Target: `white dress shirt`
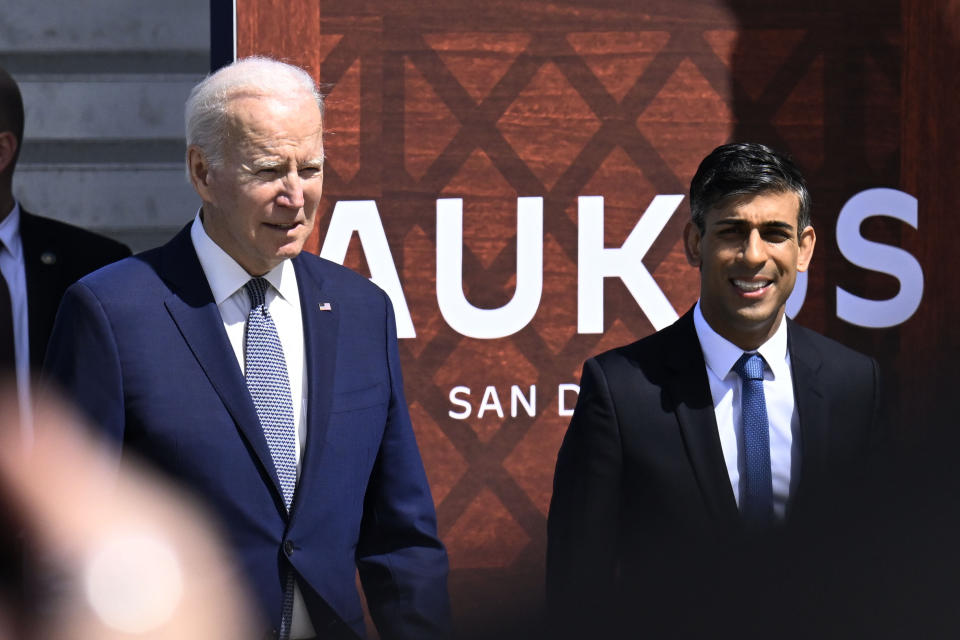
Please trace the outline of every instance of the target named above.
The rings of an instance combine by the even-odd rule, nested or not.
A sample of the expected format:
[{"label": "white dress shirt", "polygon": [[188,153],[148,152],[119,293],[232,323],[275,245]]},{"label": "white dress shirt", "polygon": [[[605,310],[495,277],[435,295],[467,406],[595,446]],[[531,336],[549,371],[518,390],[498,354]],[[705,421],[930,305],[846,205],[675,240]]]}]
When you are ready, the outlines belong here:
[{"label": "white dress shirt", "polygon": [[18,398],[21,414],[21,428],[24,444],[28,445],[32,441],[31,418],[29,331],[29,319],[24,255],[20,231],[20,204],[15,201],[13,208],[0,224],[0,269],[10,291],[14,337],[14,351]]},{"label": "white dress shirt", "polygon": [[[265,304],[275,324],[285,356],[294,410],[297,474],[299,481],[306,438],[306,418],[308,393],[306,363],[304,357],[304,335],[298,284],[292,263],[285,259],[282,263],[263,276],[271,284],[265,295]],[[250,308],[250,299],[244,285],[253,277],[207,235],[198,213],[191,227],[191,239],[218,308],[227,334],[241,371],[245,371],[244,350],[245,327]],[[310,638],[316,635],[310,620],[299,587],[295,587],[295,597],[290,639]]]},{"label": "white dress shirt", "polygon": [[[769,427],[770,452],[774,514],[776,519],[783,520],[789,497],[799,475],[799,420],[795,402],[789,352],[787,348],[787,322],[782,320],[773,336],[756,350],[765,360],[763,388]],[[699,300],[694,309],[694,324],[704,357],[723,454],[732,489],[739,507],[741,500],[740,478],[745,468],[741,412],[742,382],[732,368],[744,351],[718,334],[704,319]]]}]

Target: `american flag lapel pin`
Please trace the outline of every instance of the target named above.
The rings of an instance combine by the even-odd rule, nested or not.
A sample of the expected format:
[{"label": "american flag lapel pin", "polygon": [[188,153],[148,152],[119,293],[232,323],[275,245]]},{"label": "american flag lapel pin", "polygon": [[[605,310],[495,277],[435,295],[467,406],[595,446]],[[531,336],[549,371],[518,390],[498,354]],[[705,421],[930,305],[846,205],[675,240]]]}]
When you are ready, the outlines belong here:
[{"label": "american flag lapel pin", "polygon": [[330,311],[332,310],[331,303],[329,302],[322,302],[324,303],[319,303],[318,306],[320,311]]}]

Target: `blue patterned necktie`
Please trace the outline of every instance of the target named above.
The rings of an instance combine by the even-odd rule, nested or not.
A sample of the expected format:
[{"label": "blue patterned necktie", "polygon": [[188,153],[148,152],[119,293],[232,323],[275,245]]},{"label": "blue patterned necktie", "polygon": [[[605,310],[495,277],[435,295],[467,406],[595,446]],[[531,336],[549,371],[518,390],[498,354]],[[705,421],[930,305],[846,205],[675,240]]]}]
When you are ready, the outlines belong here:
[{"label": "blue patterned necktie", "polygon": [[770,457],[769,428],[763,386],[764,360],[758,353],[744,353],[732,368],[742,380],[741,408],[744,452],[745,457],[743,487],[741,498],[741,511],[748,527],[756,529],[766,527],[772,522],[773,512],[772,482]]},{"label": "blue patterned necktie", "polygon": [[[265,296],[269,283],[265,278],[254,278],[246,283],[245,288],[250,298],[251,307],[248,315],[244,348],[246,384],[253,400],[279,479],[286,509],[290,509],[296,485],[296,447],[293,405],[285,357],[276,327],[266,307]],[[294,583],[293,571],[288,569],[286,576],[280,633],[281,640],[289,638],[293,607]]]}]

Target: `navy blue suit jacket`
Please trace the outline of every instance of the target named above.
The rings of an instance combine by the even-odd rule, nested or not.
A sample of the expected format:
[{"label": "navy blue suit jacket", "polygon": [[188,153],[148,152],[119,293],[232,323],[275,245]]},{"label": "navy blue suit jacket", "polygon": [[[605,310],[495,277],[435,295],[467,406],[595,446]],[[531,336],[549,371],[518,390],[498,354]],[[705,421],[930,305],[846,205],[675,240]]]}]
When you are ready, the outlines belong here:
[{"label": "navy blue suit jacket", "polygon": [[141,454],[196,492],[218,514],[267,620],[276,628],[280,621],[285,564],[293,566],[318,633],[323,637],[363,635],[363,616],[354,574],[358,569],[373,618],[383,638],[443,637],[449,630],[446,553],[437,536],[434,507],[404,399],[393,312],[389,297],[367,280],[344,267],[305,253],[293,260],[301,298],[309,391],[306,441],[299,483],[289,516],[283,504],[279,482],[255,409],[190,238],[189,224],[169,244],[100,269],[68,289],[60,308],[46,360],[46,371],[118,447]]}]

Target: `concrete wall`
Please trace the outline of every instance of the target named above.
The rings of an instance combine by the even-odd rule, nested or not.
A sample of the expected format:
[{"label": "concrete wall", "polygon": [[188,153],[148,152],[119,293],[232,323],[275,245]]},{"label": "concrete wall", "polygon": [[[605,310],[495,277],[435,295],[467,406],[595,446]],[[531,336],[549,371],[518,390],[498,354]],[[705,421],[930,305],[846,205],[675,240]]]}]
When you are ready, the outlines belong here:
[{"label": "concrete wall", "polygon": [[24,146],[15,176],[14,194],[32,211],[90,228],[127,242],[135,251],[154,246],[166,240],[194,214],[199,202],[184,176],[183,104],[190,89],[209,69],[209,3],[195,0],[74,0],[45,4],[42,11],[34,1],[0,0],[0,64],[19,81],[27,113]]}]

